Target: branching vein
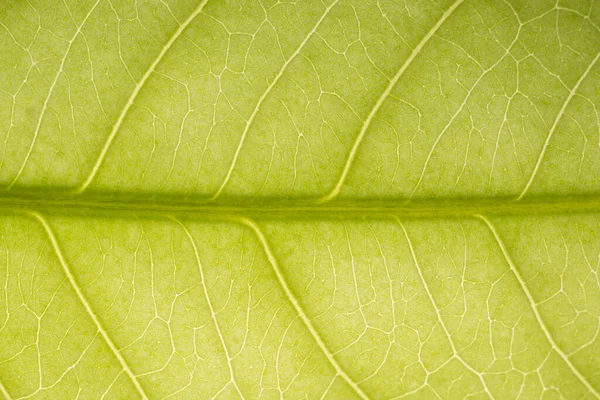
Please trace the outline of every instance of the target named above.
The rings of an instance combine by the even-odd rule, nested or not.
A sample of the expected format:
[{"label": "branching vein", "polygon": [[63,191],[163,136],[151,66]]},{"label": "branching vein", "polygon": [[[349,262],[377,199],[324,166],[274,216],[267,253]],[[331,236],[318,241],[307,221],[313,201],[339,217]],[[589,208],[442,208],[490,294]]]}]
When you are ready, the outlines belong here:
[{"label": "branching vein", "polygon": [[48,237],[62,267],[64,272],[67,277],[77,296],[96,326],[99,332],[122,367],[133,383],[143,399],[149,399],[137,378],[115,345],[87,300],[69,267],[64,257],[52,228],[41,214],[36,212],[29,212],[27,213],[40,223]]},{"label": "branching vein", "polygon": [[413,50],[410,55],[401,66],[397,73],[390,81],[385,90],[379,98],[365,120],[359,133],[351,149],[348,157],[341,174],[334,187],[328,194],[321,199],[321,202],[327,202],[333,200],[339,193],[345,181],[356,156],[359,147],[374,118],[396,85],[399,80],[407,69],[429,41],[436,33],[443,24],[456,10],[463,0],[457,0],[442,16],[429,32],[425,35],[421,41]]},{"label": "branching vein", "polygon": [[93,181],[105,159],[109,149],[137,97],[148,80],[162,60],[185,30],[202,11],[208,0],[202,0],[185,22],[181,24],[168,41],[150,66],[135,87],[112,129],[91,171],[85,180],[76,190],[77,193],[84,192]]},{"label": "branching vein", "polygon": [[522,290],[525,294],[536,319],[553,350],[562,358],[565,363],[574,374],[585,386],[590,392],[598,398],[600,398],[600,394],[570,360],[563,350],[559,347],[551,333],[547,327],[538,309],[538,306],[528,288],[519,270],[514,263],[505,245],[491,221],[486,217],[482,215],[477,215],[487,226],[493,235],[500,249],[510,268],[514,274]]},{"label": "branching vein", "polygon": [[298,314],[317,344],[337,373],[356,393],[361,399],[370,399],[363,391],[355,381],[350,378],[335,358],[306,314],[289,287],[285,278],[274,255],[271,251],[267,241],[260,227],[254,221],[247,218],[239,218],[237,220],[251,229],[257,237],[269,261],[272,266],[278,280],[288,299]]}]

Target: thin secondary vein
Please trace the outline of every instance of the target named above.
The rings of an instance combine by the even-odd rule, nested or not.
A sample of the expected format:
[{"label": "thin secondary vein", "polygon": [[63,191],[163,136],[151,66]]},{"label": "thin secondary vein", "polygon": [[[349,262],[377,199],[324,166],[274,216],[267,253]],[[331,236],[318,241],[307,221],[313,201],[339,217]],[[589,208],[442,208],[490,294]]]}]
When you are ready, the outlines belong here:
[{"label": "thin secondary vein", "polygon": [[463,99],[461,104],[441,131],[433,143],[428,153],[417,181],[409,197],[412,198],[422,183],[431,160],[434,153],[442,139],[448,131],[448,130],[454,123],[456,119],[463,111],[471,97],[482,80],[500,64],[510,52],[513,47],[517,42],[520,34],[520,27],[510,45],[502,56],[498,58],[496,62],[488,68],[482,71],[482,73],[475,81],[466,95]]},{"label": "thin secondary vein", "polygon": [[11,189],[20,178],[28,162],[40,132],[42,122],[47,109],[48,109],[48,105],[60,76],[63,71],[65,63],[71,50],[73,44],[77,38],[81,33],[82,29],[101,0],[97,0],[85,17],[82,22],[77,28],[75,33],[69,42],[66,51],[62,58],[57,72],[47,94],[39,116],[32,140],[24,160],[21,165],[19,170],[8,186],[7,190]]},{"label": "thin secondary vein", "polygon": [[359,133],[350,151],[347,161],[337,182],[331,192],[322,198],[320,202],[327,202],[337,197],[346,179],[357,153],[359,147],[374,118],[404,73],[424,47],[435,34],[443,24],[454,12],[464,0],[457,0],[442,16],[430,31],[425,35],[421,41],[413,50],[410,55],[401,66],[397,73],[391,80],[385,90],[375,104],[368,116],[365,120]]},{"label": "thin secondary vein", "polygon": [[536,319],[549,343],[575,375],[593,395],[600,399],[600,394],[583,375],[570,360],[569,358],[557,344],[547,327],[538,309],[537,305],[524,280],[519,270],[514,263],[503,241],[491,221],[486,216],[478,214],[476,217],[482,220],[490,230],[500,249],[509,266],[516,278],[522,290],[525,294],[528,300],[529,304],[533,311]]},{"label": "thin secondary vein", "polygon": [[84,192],[89,186],[97,174],[106,157],[109,149],[130,110],[141,90],[158,65],[162,60],[185,30],[202,11],[208,0],[202,0],[196,8],[190,15],[187,20],[183,22],[170,38],[158,55],[149,67],[131,94],[129,98],[112,129],[91,171],[85,180],[74,192],[78,193]]},{"label": "thin secondary vein", "polygon": [[352,380],[342,368],[320,336],[289,287],[285,278],[274,255],[271,251],[267,241],[261,229],[253,220],[246,218],[236,218],[235,220],[249,227],[254,233],[258,239],[275,273],[277,278],[287,297],[305,325],[313,338],[337,373],[356,393],[362,399],[368,400],[369,398],[362,390],[356,382]]},{"label": "thin secondary vein", "polygon": [[339,0],[335,0],[326,8],[324,13],[294,52],[282,66],[278,73],[266,90],[262,95],[254,108],[252,113],[247,121],[233,158],[225,178],[216,193],[213,195],[212,200],[218,198],[226,186],[230,179],[249,130],[263,102],[268,96],[268,95],[278,82],[289,65],[298,55],[313,35],[334,6],[338,3]]},{"label": "thin secondary vein", "polygon": [[521,200],[529,189],[533,182],[536,176],[542,161],[548,148],[550,140],[551,140],[557,127],[573,97],[574,97],[580,85],[585,79],[600,57],[600,53],[598,53],[581,76],[575,85],[570,91],[561,108],[559,111],[547,136],[530,177],[524,188],[516,200]]},{"label": "thin secondary vein", "polygon": [[431,304],[432,304],[438,320],[450,344],[454,357],[470,371],[478,377],[484,389],[491,398],[494,398],[481,373],[477,371],[465,361],[459,353],[455,346],[450,333],[447,328],[443,320],[438,306],[424,277],[413,247],[412,242],[404,225],[397,217],[396,222],[400,225],[408,244],[415,267]]},{"label": "thin secondary vein", "polygon": [[172,216],[167,216],[173,221],[180,226],[186,235],[193,249],[200,275],[201,283],[203,289],[205,300],[209,308],[214,325],[220,340],[221,346],[227,359],[231,382],[242,399],[244,398],[237,384],[233,370],[232,363],[232,358],[227,347],[219,324],[216,317],[216,313],[213,307],[207,288],[204,274],[197,247],[193,237],[186,226],[176,218]]},{"label": "thin secondary vein", "polygon": [[54,233],[51,227],[46,220],[39,212],[27,211],[27,213],[41,224],[46,233],[57,256],[65,274],[76,293],[80,301],[95,324],[100,333],[125,372],[129,377],[144,400],[149,398],[137,378],[109,336],[107,332],[91,307],[70,269],[63,255]]}]

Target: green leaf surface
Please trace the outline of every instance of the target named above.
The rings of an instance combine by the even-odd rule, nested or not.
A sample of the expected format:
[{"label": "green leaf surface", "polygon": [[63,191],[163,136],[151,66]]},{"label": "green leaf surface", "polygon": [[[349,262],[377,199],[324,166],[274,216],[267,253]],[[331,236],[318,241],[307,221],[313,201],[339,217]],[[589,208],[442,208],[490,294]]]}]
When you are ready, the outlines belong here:
[{"label": "green leaf surface", "polygon": [[600,5],[597,0],[201,0],[5,0],[0,8],[0,397],[66,399],[272,399],[592,399],[600,397]]}]

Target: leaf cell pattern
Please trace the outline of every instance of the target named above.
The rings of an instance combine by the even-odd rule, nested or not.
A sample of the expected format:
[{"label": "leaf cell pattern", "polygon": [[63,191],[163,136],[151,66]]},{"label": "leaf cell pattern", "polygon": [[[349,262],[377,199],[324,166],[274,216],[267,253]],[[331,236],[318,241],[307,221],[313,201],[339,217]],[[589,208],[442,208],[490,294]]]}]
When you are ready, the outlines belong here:
[{"label": "leaf cell pattern", "polygon": [[600,91],[600,2],[593,0],[450,0],[240,0],[62,0],[8,1],[0,7],[0,236],[0,398],[164,399],[168,398],[451,399],[600,399]]}]

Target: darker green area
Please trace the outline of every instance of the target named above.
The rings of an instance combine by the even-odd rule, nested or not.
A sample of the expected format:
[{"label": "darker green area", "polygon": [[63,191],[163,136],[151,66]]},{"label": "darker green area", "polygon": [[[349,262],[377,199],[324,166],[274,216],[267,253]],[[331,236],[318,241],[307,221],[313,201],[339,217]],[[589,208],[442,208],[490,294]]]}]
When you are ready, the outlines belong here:
[{"label": "darker green area", "polygon": [[449,217],[464,217],[478,214],[495,215],[565,213],[600,211],[600,195],[565,197],[532,197],[518,201],[514,198],[469,198],[435,199],[412,201],[393,199],[337,200],[327,203],[319,203],[314,199],[252,198],[225,198],[214,201],[203,199],[195,200],[189,197],[149,195],[143,197],[118,193],[91,193],[80,195],[38,189],[0,192],[0,210],[7,211],[31,210],[58,213],[89,213],[129,215],[152,214],[165,214],[205,218],[222,217],[226,215],[264,216],[273,218],[306,217],[370,217],[395,215],[408,218]]}]

